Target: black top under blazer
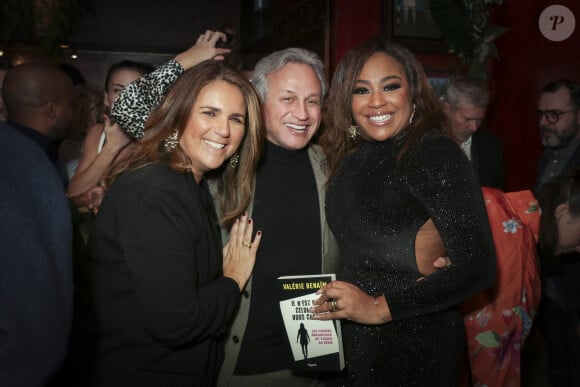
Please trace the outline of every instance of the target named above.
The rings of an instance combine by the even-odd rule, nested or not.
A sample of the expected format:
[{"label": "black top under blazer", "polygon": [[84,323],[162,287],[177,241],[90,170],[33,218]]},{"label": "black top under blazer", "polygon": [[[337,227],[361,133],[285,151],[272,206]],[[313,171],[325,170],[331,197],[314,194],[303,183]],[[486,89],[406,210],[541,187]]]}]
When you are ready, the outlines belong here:
[{"label": "black top under blazer", "polygon": [[222,247],[215,209],[205,183],[197,185],[191,173],[176,172],[161,164],[154,164],[121,175],[111,187],[95,220],[88,244],[89,255],[80,271],[85,277],[78,292],[74,344],[77,355],[77,370],[81,373],[83,385],[111,386],[210,386],[215,384],[216,376],[223,359],[223,344],[219,341],[240,303],[240,291],[235,281],[222,275]]},{"label": "black top under blazer", "polygon": [[497,137],[488,132],[483,127],[476,131],[472,137],[471,154],[471,160],[480,181],[481,186],[496,188],[502,190],[504,189],[505,180],[504,175],[504,165],[502,143]]}]

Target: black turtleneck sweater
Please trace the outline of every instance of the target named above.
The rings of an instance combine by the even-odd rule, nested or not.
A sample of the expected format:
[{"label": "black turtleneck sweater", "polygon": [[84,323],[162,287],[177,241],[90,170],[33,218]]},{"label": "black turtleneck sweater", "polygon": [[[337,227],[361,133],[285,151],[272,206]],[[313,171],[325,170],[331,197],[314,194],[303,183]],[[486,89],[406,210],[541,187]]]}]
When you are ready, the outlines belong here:
[{"label": "black turtleneck sweater", "polygon": [[255,230],[262,230],[263,236],[257,255],[252,281],[252,295],[248,322],[239,356],[235,374],[240,375],[254,375],[287,369],[291,361],[292,357],[284,329],[277,297],[278,292],[277,277],[286,275],[321,274],[321,234],[319,200],[314,176],[307,149],[291,151],[267,142],[265,154],[257,170],[253,215]]}]

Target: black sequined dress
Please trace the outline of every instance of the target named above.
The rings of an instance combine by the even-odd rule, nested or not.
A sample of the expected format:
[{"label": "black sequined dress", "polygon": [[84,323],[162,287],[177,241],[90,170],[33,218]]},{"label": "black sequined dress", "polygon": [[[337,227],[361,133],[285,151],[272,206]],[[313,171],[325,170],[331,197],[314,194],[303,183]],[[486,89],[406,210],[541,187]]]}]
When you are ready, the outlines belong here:
[{"label": "black sequined dress", "polygon": [[[394,321],[382,325],[367,326],[345,321],[342,328],[347,366],[343,386],[457,386],[465,348],[462,318],[456,306],[464,299],[491,286],[495,273],[495,253],[481,190],[473,169],[459,147],[449,139],[437,133],[429,133],[398,162],[396,156],[400,146],[397,139],[380,142],[365,142],[357,152],[347,158],[331,181],[326,198],[326,212],[330,226],[340,245],[339,279],[353,283],[372,296],[386,295]],[[419,282],[414,246],[417,232],[429,217],[433,220],[444,242],[452,264]]]}]

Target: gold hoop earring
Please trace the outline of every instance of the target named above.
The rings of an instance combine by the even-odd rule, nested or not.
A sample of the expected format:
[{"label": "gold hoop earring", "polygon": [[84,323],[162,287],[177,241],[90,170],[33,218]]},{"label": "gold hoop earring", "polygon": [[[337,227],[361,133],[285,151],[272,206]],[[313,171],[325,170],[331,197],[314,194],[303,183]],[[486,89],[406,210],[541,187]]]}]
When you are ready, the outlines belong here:
[{"label": "gold hoop earring", "polygon": [[178,131],[176,128],[173,133],[166,139],[163,141],[163,145],[164,151],[168,154],[174,151],[176,147],[177,147],[179,143],[178,135]]}]

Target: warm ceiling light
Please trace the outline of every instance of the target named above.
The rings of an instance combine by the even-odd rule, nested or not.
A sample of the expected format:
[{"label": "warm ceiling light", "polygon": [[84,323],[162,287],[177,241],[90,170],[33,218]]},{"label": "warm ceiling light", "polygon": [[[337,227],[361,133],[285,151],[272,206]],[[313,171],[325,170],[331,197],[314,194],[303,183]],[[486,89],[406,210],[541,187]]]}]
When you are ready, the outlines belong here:
[{"label": "warm ceiling light", "polygon": [[61,46],[58,46],[62,49],[68,49],[69,47],[69,45],[67,44],[63,44],[65,43],[59,45]]}]

